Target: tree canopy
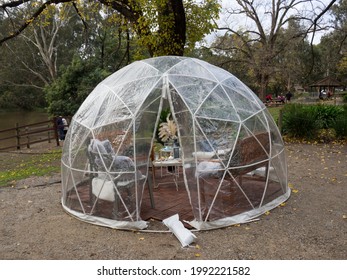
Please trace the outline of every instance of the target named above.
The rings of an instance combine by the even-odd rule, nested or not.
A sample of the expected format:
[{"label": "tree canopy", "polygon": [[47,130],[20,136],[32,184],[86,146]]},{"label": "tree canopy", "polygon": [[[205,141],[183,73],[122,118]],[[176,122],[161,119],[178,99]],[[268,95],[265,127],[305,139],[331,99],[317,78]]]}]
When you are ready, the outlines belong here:
[{"label": "tree canopy", "polygon": [[[23,96],[23,102],[35,106],[40,106],[32,102],[25,102],[30,95],[22,95],[23,88],[28,88],[27,92],[36,92],[45,89],[47,97],[49,111],[53,114],[59,111],[71,114],[86,93],[86,91],[76,92],[78,82],[84,83],[79,78],[75,82],[75,88],[69,88],[69,92],[63,93],[67,83],[67,77],[79,74],[87,76],[92,75],[89,86],[96,85],[104,75],[95,75],[97,69],[110,74],[134,60],[150,56],[169,55],[181,55],[194,49],[196,43],[216,27],[215,22],[219,15],[220,7],[218,0],[205,0],[201,1],[185,0],[100,0],[96,1],[92,0],[9,0],[0,2],[0,48],[4,56],[0,58],[3,62],[0,68],[0,104],[16,96]],[[22,73],[20,81],[13,72]]]},{"label": "tree canopy", "polygon": [[[302,0],[273,0],[255,1],[239,0],[223,1],[227,6],[221,12],[220,0],[74,0],[0,0],[0,107],[11,103],[17,106],[30,109],[30,106],[47,106],[51,114],[73,114],[90,90],[103,78],[135,60],[151,56],[170,55],[183,55],[194,56],[226,69],[238,77],[255,91],[262,100],[267,93],[279,94],[287,90],[293,90],[296,85],[304,86],[327,75],[331,75],[346,83],[347,64],[346,51],[347,41],[346,14],[347,0],[336,1]],[[201,47],[201,40],[206,36],[219,29],[219,36],[207,47]],[[326,30],[319,44],[313,43],[319,30]]]},{"label": "tree canopy", "polygon": [[[271,77],[274,77],[279,70],[278,64],[283,58],[284,54],[288,52],[292,45],[299,40],[308,40],[307,35],[311,34],[312,38],[317,30],[321,30],[327,28],[327,24],[323,22],[323,16],[337,0],[331,0],[326,6],[322,1],[308,0],[293,0],[287,1],[277,0],[273,1],[268,0],[260,1],[234,0],[225,11],[228,20],[219,26],[219,30],[224,32],[222,36],[216,40],[213,46],[217,52],[221,53],[225,56],[224,65],[237,62],[237,66],[241,63],[248,65],[249,75],[253,76],[256,82],[255,87],[261,99],[265,100],[266,90],[269,84]],[[288,90],[292,87],[292,83],[288,81]]]},{"label": "tree canopy", "polygon": [[[72,5],[87,29],[89,19],[86,16],[90,10],[101,11],[105,14],[112,13],[114,17],[109,17],[115,22],[123,22],[127,27],[132,29],[134,33],[139,38],[138,43],[146,48],[151,56],[162,55],[183,55],[185,47],[194,47],[196,42],[202,39],[204,35],[210,33],[215,27],[214,20],[219,17],[220,6],[217,0],[205,0],[201,1],[185,0],[155,0],[151,1],[145,0],[100,0],[96,1],[86,0],[48,0],[44,1],[36,0],[25,0],[21,1],[8,1],[0,5],[0,8],[5,15],[8,23],[7,33],[0,40],[0,44],[19,35],[45,12],[50,6],[59,4]],[[13,13],[19,8],[23,9],[23,20],[15,23],[12,19]]]}]

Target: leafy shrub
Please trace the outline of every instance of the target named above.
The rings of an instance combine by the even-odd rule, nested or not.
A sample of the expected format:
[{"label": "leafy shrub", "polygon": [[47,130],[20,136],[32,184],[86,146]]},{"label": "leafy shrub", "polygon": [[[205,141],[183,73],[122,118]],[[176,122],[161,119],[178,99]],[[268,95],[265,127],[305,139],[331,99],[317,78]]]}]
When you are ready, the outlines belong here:
[{"label": "leafy shrub", "polygon": [[343,102],[347,103],[347,94],[346,92],[343,96]]},{"label": "leafy shrub", "polygon": [[317,138],[325,142],[334,140],[336,137],[341,138],[346,136],[347,124],[347,106],[321,105],[323,104],[315,105],[289,104],[284,107],[282,123],[282,132],[292,137],[301,138],[309,138],[307,139]]},{"label": "leafy shrub", "polygon": [[311,111],[308,107],[300,104],[289,104],[284,107],[282,123],[282,132],[289,135],[290,137],[307,138],[312,138],[315,136],[316,132],[319,128],[319,123],[315,115]]},{"label": "leafy shrub", "polygon": [[312,110],[312,114],[314,114],[317,119],[319,123],[319,128],[323,129],[327,129],[330,128],[335,121],[338,117],[338,116],[342,114],[344,110],[343,107],[339,106],[330,105],[318,104],[320,105],[313,106],[309,106],[309,110]]},{"label": "leafy shrub", "polygon": [[343,108],[344,109],[341,114],[339,114],[335,120],[332,123],[331,127],[335,130],[338,137],[339,138],[343,138],[347,137],[347,105],[344,105]]},{"label": "leafy shrub", "polygon": [[46,98],[48,105],[48,111],[52,116],[63,115],[74,115],[80,106],[88,95],[100,81],[102,81],[109,73],[105,70],[98,68],[93,60],[89,60],[84,61],[79,58],[75,58],[68,67],[62,67],[60,70],[60,76],[51,84],[45,87]]}]

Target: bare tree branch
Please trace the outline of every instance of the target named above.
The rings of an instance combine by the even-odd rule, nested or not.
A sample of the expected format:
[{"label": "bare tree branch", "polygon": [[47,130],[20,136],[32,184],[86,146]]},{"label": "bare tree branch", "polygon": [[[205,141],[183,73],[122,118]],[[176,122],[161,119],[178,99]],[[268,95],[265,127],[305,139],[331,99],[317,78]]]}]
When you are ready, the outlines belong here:
[{"label": "bare tree branch", "polygon": [[[71,0],[48,0],[48,1],[44,3],[40,6],[37,9],[19,28],[13,31],[10,35],[0,39],[0,46],[6,41],[10,40],[10,39],[14,38],[23,32],[31,23],[33,21],[39,17],[39,16],[49,5],[54,4],[64,3],[71,2]],[[24,3],[25,2],[29,2],[29,0],[26,0],[22,1],[17,1],[6,3],[1,5],[0,8],[5,9],[8,7],[17,7]]]},{"label": "bare tree branch", "polygon": [[24,3],[32,1],[30,0],[19,0],[17,1],[13,1],[5,3],[0,5],[0,8],[4,9],[8,8],[12,8],[17,7],[23,4]]},{"label": "bare tree branch", "polygon": [[[18,56],[13,50],[11,47],[6,44],[5,44],[6,46],[9,50],[14,56],[24,67],[27,71],[33,74],[41,80],[44,84],[48,84],[48,80],[39,72],[34,70],[29,64],[25,62],[21,59]],[[37,86],[36,86],[36,87],[40,88]]]},{"label": "bare tree branch", "polygon": [[[257,83],[261,86],[260,93],[261,97],[265,96],[264,91],[270,78],[277,70],[274,64],[292,41],[301,38],[306,38],[309,33],[315,33],[316,31],[325,28],[318,25],[321,19],[337,0],[331,0],[329,4],[323,7],[323,3],[319,1],[309,0],[289,0],[285,1],[279,0],[266,0],[261,2],[250,0],[236,0],[237,4],[226,10],[228,17],[227,26],[218,28],[218,30],[230,33],[237,37],[239,42],[242,41],[242,44],[235,46],[235,49],[238,48],[239,56],[235,55],[239,60],[241,55],[245,58],[249,59],[248,63],[254,74],[258,79]],[[287,25],[294,23],[312,23],[309,27],[304,30],[297,28],[296,32],[286,37],[284,42],[283,31],[287,29]],[[233,18],[238,22],[235,25],[230,27],[230,19],[232,22]],[[250,22],[252,27],[246,26],[240,26],[242,23],[238,21],[244,21],[247,26]],[[317,11],[318,6],[315,4],[321,5],[321,10]],[[303,8],[308,5],[311,5],[308,9]],[[234,43],[230,37],[230,43]],[[309,14],[304,13],[309,11]]]},{"label": "bare tree branch", "polygon": [[320,18],[330,10],[333,5],[336,1],[337,0],[331,0],[329,4],[321,11],[321,13],[317,15],[309,29],[309,31],[312,27],[313,25],[313,34],[311,40],[311,47],[313,44],[314,38],[317,27],[317,24]]},{"label": "bare tree branch", "polygon": [[75,10],[82,22],[85,28],[86,31],[88,29],[88,25],[86,21],[84,19],[75,2],[72,3]]}]

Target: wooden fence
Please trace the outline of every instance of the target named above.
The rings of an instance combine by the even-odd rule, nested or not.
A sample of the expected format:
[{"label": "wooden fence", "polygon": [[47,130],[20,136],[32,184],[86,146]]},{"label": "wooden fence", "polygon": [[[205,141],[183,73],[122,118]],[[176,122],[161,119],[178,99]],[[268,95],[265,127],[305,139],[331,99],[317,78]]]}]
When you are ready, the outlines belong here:
[{"label": "wooden fence", "polygon": [[30,149],[30,145],[42,142],[50,142],[55,141],[57,146],[59,146],[59,139],[57,129],[56,120],[54,117],[53,119],[45,121],[24,125],[21,126],[17,123],[14,128],[4,129],[6,130],[0,130],[0,151],[7,150],[12,150],[16,149],[18,150],[25,146]]}]

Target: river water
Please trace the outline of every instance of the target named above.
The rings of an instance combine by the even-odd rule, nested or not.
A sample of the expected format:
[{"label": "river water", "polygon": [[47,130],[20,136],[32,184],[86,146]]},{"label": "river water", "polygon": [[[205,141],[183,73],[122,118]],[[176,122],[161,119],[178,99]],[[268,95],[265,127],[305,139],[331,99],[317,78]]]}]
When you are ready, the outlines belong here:
[{"label": "river water", "polygon": [[[44,112],[17,111],[7,112],[0,111],[0,131],[3,130],[11,128],[15,128],[17,123],[20,126],[38,122],[45,121],[49,120],[50,118],[48,114]],[[6,140],[0,141],[0,147],[5,147],[11,145],[13,145],[14,139],[10,139],[12,140]],[[0,133],[0,139],[14,135],[14,132],[6,132],[4,133]]]},{"label": "river water", "polygon": [[26,125],[32,123],[49,120],[50,119],[48,114],[44,112],[36,112],[24,111],[4,112],[0,111],[0,130],[3,130],[9,128],[14,128],[18,122],[19,126]]}]

